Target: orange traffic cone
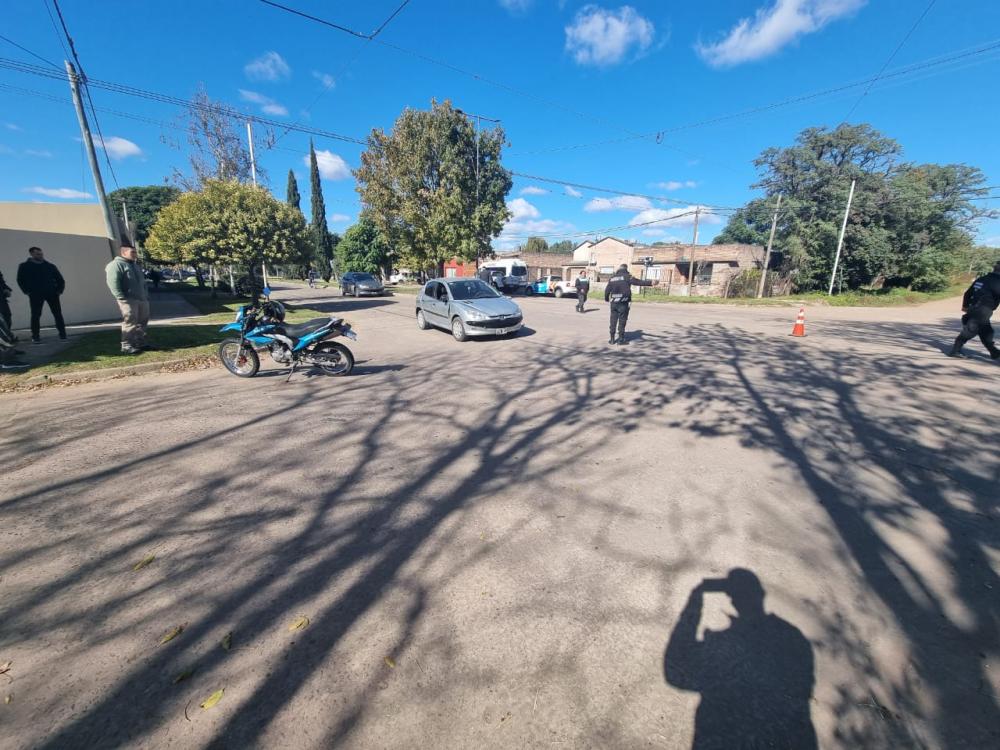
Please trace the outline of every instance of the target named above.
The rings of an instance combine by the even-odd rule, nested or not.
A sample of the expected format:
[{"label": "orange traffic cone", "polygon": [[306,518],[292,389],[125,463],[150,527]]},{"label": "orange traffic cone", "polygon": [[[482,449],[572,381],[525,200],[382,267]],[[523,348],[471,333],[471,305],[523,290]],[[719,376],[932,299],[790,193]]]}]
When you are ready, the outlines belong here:
[{"label": "orange traffic cone", "polygon": [[791,335],[797,337],[802,337],[806,336],[805,327],[805,314],[804,307],[800,307],[797,318],[792,331]]}]

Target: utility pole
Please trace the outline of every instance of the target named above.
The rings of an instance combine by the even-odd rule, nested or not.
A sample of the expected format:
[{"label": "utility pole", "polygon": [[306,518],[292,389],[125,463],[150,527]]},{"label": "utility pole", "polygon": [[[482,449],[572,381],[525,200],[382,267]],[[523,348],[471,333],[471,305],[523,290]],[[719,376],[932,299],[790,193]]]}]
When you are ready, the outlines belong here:
[{"label": "utility pole", "polygon": [[689,297],[692,295],[695,271],[695,256],[698,239],[699,218],[700,212],[700,205],[695,210],[694,226],[693,231],[693,238],[688,279],[688,287],[687,291]]},{"label": "utility pole", "polygon": [[[486,117],[480,114],[468,113],[456,107],[456,112],[466,117],[475,118],[476,123],[475,130],[475,187],[476,191],[475,196],[475,205],[478,209],[480,202],[480,142],[479,133],[481,126],[481,120],[485,120],[492,123],[499,124],[502,120]],[[476,254],[476,268],[478,272],[480,260],[480,250],[477,243]]]},{"label": "utility pole", "polygon": [[776,228],[776,224],[779,210],[783,194],[779,193],[777,199],[771,225],[770,233],[765,255],[761,278],[756,296],[758,299],[763,297],[765,287],[766,279]]},{"label": "utility pole", "polygon": [[117,221],[113,216],[108,202],[90,131],[79,90],[79,80],[74,67],[69,61],[64,61],[83,140],[87,153],[95,184],[95,189],[106,223],[106,230],[109,241],[115,245],[110,248],[112,257],[117,256],[121,238],[118,229]]},{"label": "utility pole", "polygon": [[251,121],[247,120],[247,130],[249,149],[251,173],[253,185],[257,186],[254,151],[252,127]]},{"label": "utility pole", "polygon": [[852,180],[847,203],[839,236],[835,258],[828,292],[828,296],[832,295],[840,258],[849,212],[851,205],[855,188],[856,180]]}]

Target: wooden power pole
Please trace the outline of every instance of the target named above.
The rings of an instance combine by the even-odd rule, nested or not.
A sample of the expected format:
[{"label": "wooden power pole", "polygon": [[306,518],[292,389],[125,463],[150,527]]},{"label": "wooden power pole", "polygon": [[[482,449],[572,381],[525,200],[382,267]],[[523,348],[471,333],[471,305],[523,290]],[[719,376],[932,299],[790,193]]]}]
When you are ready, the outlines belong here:
[{"label": "wooden power pole", "polygon": [[757,292],[757,298],[762,298],[765,288],[766,279],[776,228],[779,209],[783,194],[779,193],[777,199],[774,213],[772,218],[772,222],[762,270],[761,278]]}]

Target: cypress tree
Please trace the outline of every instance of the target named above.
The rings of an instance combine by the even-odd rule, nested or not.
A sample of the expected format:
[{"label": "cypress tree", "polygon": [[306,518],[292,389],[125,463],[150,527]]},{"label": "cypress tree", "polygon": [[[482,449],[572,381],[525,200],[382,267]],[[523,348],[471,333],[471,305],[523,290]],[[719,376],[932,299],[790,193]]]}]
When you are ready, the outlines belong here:
[{"label": "cypress tree", "polygon": [[300,203],[301,199],[296,179],[293,171],[289,169],[288,175],[287,192],[287,196],[286,200],[288,204],[301,211]]},{"label": "cypress tree", "polygon": [[311,210],[312,220],[310,226],[313,237],[315,261],[324,279],[329,280],[331,273],[332,245],[326,219],[325,203],[323,198],[317,159],[313,142],[310,139],[310,171],[311,193]]}]

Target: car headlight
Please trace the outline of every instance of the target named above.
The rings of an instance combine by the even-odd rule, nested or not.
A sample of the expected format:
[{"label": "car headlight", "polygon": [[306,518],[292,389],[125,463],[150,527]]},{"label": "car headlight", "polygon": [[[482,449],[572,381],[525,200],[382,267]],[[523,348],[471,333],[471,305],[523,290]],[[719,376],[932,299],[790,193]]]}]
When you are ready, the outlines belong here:
[{"label": "car headlight", "polygon": [[466,315],[468,319],[473,320],[480,321],[488,319],[487,315],[473,308],[466,308]]}]

